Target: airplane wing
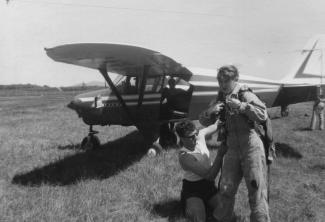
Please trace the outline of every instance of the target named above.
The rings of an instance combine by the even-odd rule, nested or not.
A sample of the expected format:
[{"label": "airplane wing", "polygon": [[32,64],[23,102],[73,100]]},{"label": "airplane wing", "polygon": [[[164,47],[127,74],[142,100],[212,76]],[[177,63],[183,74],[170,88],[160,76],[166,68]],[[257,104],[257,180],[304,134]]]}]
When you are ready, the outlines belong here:
[{"label": "airplane wing", "polygon": [[189,80],[192,75],[192,73],[186,68],[172,59],[158,52],[151,50],[135,46],[118,44],[90,43],[83,43],[79,44],[71,44],[63,45],[52,48],[45,48],[47,55],[54,60],[60,62],[96,69],[104,69],[108,72],[132,76],[142,75],[144,66],[150,66],[149,76],[164,75],[169,75],[177,77],[180,77],[185,80]]}]

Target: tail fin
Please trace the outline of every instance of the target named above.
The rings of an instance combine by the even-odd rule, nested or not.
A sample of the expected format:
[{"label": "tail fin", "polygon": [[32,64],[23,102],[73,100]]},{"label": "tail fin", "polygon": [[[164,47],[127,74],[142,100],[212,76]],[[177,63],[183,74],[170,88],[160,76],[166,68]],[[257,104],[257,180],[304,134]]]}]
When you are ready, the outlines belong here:
[{"label": "tail fin", "polygon": [[308,41],[305,47],[300,51],[300,55],[299,62],[290,73],[281,80],[283,85],[280,89],[279,93],[274,102],[272,106],[280,106],[297,103],[311,101],[316,99],[318,95],[322,94],[325,88],[325,79],[323,80],[324,76],[325,66],[325,35],[317,35]]},{"label": "tail fin", "polygon": [[285,82],[296,84],[312,84],[321,85],[325,83],[323,80],[325,69],[325,35],[316,35],[308,41],[304,48],[300,52],[300,56],[298,64],[294,68],[289,74],[282,79],[284,83]]}]

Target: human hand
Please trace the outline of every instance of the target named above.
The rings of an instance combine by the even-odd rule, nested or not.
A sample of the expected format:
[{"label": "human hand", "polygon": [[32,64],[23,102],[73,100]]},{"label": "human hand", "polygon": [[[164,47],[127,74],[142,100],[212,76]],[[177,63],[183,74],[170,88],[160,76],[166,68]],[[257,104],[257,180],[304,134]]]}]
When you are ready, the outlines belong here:
[{"label": "human hand", "polygon": [[213,111],[216,113],[218,113],[224,109],[224,103],[218,103],[213,107]]},{"label": "human hand", "polygon": [[239,109],[241,104],[240,100],[233,98],[229,98],[226,100],[226,104],[232,109]]}]

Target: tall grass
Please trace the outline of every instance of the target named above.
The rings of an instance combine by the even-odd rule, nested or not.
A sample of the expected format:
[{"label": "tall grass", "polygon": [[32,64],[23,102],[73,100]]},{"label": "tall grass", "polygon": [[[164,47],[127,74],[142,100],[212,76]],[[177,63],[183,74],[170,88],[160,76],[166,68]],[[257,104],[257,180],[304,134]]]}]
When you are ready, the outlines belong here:
[{"label": "tall grass", "polygon": [[[80,143],[83,137],[87,135],[88,128],[75,113],[65,107],[73,95],[69,93],[61,93],[56,95],[45,95],[41,97],[1,98],[0,110],[0,221],[186,221],[181,214],[179,197],[182,175],[177,159],[177,150],[173,148],[168,149],[155,158],[151,158],[146,155],[146,148],[142,136],[134,127],[96,127],[100,132],[99,136],[102,143],[101,150],[85,151],[80,149]],[[279,109],[271,109],[277,147],[278,158],[271,168],[271,185],[270,210],[272,221],[325,221],[325,132],[305,130],[312,116],[304,116],[311,113],[311,102],[292,106],[289,118],[278,118]],[[249,209],[246,189],[243,181],[237,194],[235,210],[239,221],[248,221]],[[216,151],[212,145],[211,151],[213,158]],[[208,142],[214,145],[214,140]]]}]

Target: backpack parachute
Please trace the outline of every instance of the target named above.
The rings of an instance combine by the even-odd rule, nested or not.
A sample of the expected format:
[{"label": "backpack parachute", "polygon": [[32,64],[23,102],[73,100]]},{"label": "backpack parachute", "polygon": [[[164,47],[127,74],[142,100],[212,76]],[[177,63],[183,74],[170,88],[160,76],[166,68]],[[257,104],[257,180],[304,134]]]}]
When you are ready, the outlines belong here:
[{"label": "backpack parachute", "polygon": [[[266,160],[266,162],[268,165],[272,163],[275,157],[275,147],[273,137],[272,123],[268,113],[265,121],[261,122],[254,122],[255,131],[257,132],[263,142]],[[247,88],[241,89],[239,90],[238,94],[238,98],[242,103],[243,99],[243,96],[244,92],[248,91],[253,93],[252,89],[245,87]],[[259,99],[263,102],[260,98]]]}]

